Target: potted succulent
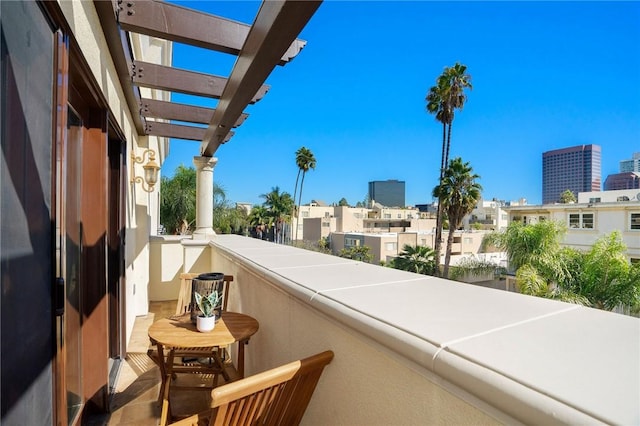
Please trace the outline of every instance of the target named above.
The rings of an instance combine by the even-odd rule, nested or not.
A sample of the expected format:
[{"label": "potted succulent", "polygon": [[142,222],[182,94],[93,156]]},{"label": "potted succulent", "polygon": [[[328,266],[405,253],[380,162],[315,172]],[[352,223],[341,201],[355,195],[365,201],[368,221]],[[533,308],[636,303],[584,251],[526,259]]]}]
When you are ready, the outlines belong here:
[{"label": "potted succulent", "polygon": [[201,312],[196,319],[196,325],[199,332],[207,332],[213,330],[215,326],[215,308],[219,301],[219,293],[216,291],[212,291],[209,295],[203,296],[199,293],[195,291],[195,300]]}]

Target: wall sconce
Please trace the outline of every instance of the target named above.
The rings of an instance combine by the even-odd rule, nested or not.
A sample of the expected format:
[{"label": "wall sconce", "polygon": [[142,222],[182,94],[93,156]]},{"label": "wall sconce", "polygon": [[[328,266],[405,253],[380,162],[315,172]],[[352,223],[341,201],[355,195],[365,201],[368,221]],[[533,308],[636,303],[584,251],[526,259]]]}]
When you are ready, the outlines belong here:
[{"label": "wall sconce", "polygon": [[[140,157],[136,156],[134,152],[131,153],[132,166],[131,183],[139,182],[145,192],[152,192],[158,179],[158,171],[160,170],[160,166],[155,161],[155,152],[150,149],[146,149]],[[144,170],[144,178],[141,176],[135,176],[135,164],[143,164],[145,157],[149,157],[147,163],[142,166]]]}]

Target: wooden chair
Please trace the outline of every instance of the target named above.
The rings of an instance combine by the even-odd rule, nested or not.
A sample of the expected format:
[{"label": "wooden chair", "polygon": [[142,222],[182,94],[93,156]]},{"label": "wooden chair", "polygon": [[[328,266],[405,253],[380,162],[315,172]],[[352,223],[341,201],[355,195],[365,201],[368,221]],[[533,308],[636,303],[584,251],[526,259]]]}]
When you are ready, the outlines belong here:
[{"label": "wooden chair", "polygon": [[[225,368],[225,364],[231,361],[227,348],[215,348],[208,350],[178,350],[174,351],[173,358],[175,360],[173,368],[173,378],[176,379],[178,374],[187,373],[211,376],[211,385],[207,386],[195,387],[174,386],[174,388],[194,390],[209,390],[216,386],[219,376],[222,375],[226,383],[230,381],[230,377]],[[199,273],[181,273],[181,285],[176,310],[176,315],[187,315],[190,311],[190,306],[192,287],[192,280],[201,274]],[[234,279],[232,275],[224,275],[223,282],[223,294],[221,311],[226,311],[228,302],[229,288]],[[148,349],[147,355],[160,367],[160,361],[157,348],[153,347]],[[207,359],[209,363],[204,364],[199,361],[202,359]],[[157,400],[162,400],[163,396],[162,389]],[[167,350],[165,352],[165,359],[168,355]]]},{"label": "wooden chair", "polygon": [[211,393],[212,399],[211,408],[207,411],[186,418],[170,425],[173,426],[194,426],[201,425],[218,426],[271,425],[299,425],[325,366],[329,364],[335,355],[332,351],[326,351],[321,353],[215,388]]}]

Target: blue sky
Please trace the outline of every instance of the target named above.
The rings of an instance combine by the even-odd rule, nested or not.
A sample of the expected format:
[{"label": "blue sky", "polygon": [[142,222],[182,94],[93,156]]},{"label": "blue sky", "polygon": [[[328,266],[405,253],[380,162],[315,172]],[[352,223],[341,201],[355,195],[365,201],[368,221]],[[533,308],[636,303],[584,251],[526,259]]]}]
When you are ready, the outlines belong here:
[{"label": "blue sky", "polygon": [[[305,145],[317,158],[317,167],[306,175],[302,204],[314,199],[332,203],[344,197],[352,204],[365,199],[368,181],[394,179],[406,181],[406,205],[432,202],[431,192],[438,179],[443,126],[425,111],[425,95],[445,67],[460,62],[466,65],[474,83],[463,111],[457,113],[452,129],[451,158],[458,156],[470,162],[484,188],[483,197],[513,200],[523,197],[531,204],[541,203],[541,159],[543,151],[583,144],[599,144],[602,148],[602,178],[618,172],[619,162],[640,150],[640,2],[530,2],[334,1],[325,1],[299,36],[308,43],[299,55],[285,67],[277,67],[266,82],[272,88],[261,101],[245,109],[250,115],[229,143],[218,148],[214,180],[226,190],[229,201],[262,204],[262,195],[276,186],[292,194],[296,178],[295,151]],[[230,73],[235,57],[205,51],[175,43],[173,66],[221,75]],[[198,1],[179,4],[251,24],[260,4],[247,1],[224,2]],[[170,177],[178,165],[193,166],[193,157],[199,154],[198,142],[173,140],[161,173]],[[174,94],[173,101],[215,106],[215,101]]]}]

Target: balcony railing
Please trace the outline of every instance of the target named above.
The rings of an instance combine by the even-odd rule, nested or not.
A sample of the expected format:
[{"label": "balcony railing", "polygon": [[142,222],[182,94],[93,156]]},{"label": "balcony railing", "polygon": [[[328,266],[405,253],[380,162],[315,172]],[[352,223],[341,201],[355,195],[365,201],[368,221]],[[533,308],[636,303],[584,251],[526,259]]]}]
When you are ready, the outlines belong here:
[{"label": "balcony railing", "polygon": [[[569,304],[434,278],[238,236],[220,235],[207,245],[184,245],[185,266],[196,265],[195,272],[222,271],[235,277],[229,308],[251,314],[261,323],[246,352],[246,370],[248,375],[329,348],[337,355],[323,375],[302,424],[491,424],[495,423],[576,424],[640,424],[640,343],[640,319]],[[152,265],[160,261],[166,245],[157,239],[152,245]],[[151,282],[151,286],[176,285],[172,282]]]}]

